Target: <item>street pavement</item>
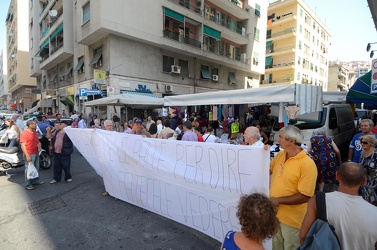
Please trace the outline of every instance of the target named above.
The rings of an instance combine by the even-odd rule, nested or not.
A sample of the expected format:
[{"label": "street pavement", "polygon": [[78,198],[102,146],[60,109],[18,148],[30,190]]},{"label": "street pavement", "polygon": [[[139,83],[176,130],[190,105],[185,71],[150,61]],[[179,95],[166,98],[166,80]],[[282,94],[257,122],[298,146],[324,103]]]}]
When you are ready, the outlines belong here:
[{"label": "street pavement", "polygon": [[24,167],[9,171],[9,176],[0,175],[0,248],[5,250],[22,249],[44,250],[49,249],[143,249],[149,250],[178,249],[220,249],[220,243],[202,233],[123,201],[117,200],[110,196],[101,196],[105,189],[102,180],[76,149],[72,156],[71,171],[73,178],[73,183],[60,182],[56,184],[48,184],[53,176],[53,169],[40,171],[40,179],[46,183],[30,191],[24,188]]}]

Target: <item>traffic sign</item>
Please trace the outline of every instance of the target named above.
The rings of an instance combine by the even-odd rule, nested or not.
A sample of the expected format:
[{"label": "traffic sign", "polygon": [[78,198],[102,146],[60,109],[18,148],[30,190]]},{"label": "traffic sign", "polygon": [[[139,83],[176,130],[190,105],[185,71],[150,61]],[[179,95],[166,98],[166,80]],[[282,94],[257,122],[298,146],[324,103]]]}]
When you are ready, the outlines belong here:
[{"label": "traffic sign", "polygon": [[98,95],[102,94],[102,91],[100,90],[89,90],[86,88],[79,88],[79,96],[86,97],[89,95]]}]

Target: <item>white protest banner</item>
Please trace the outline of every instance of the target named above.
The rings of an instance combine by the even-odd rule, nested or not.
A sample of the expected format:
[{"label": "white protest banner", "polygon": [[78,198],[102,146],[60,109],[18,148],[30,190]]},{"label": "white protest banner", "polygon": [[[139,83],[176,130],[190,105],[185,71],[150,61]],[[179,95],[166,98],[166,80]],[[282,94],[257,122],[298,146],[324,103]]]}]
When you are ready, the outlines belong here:
[{"label": "white protest banner", "polygon": [[67,128],[65,130],[75,146],[91,165],[99,175],[103,177],[106,190],[113,196],[188,226],[204,233],[222,242],[228,231],[233,230],[239,231],[241,230],[236,214],[239,197],[243,194],[258,192],[268,194],[269,186],[269,151],[265,151],[262,147],[253,147],[214,143],[203,143],[145,138],[141,136],[102,130]]}]

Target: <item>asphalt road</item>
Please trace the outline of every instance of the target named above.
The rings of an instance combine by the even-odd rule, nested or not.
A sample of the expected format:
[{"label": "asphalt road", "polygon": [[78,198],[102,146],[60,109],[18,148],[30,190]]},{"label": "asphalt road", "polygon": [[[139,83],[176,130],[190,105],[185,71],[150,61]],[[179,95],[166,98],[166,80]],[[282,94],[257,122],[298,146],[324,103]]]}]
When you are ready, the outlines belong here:
[{"label": "asphalt road", "polygon": [[73,177],[73,183],[61,182],[53,185],[49,183],[53,176],[52,168],[44,171],[40,171],[40,177],[46,184],[41,185],[30,191],[24,188],[24,167],[9,171],[9,176],[0,175],[0,249],[10,250],[17,249],[31,249],[35,250],[58,249],[153,249],[220,249],[220,242],[190,228],[125,202],[113,198],[109,196],[102,196],[104,189],[102,178],[98,176],[88,163],[76,150],[72,156],[71,172]]}]

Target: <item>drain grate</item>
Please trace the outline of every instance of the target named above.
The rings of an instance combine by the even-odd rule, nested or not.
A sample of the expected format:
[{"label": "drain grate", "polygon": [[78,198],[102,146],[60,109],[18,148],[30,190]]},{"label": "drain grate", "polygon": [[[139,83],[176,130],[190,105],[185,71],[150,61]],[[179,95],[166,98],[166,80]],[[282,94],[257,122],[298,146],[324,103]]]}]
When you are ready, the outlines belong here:
[{"label": "drain grate", "polygon": [[45,213],[51,211],[56,210],[60,208],[65,207],[66,205],[62,199],[58,196],[53,196],[55,197],[52,197],[33,202],[27,204],[32,215],[36,215]]}]

